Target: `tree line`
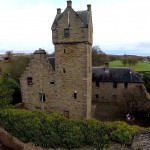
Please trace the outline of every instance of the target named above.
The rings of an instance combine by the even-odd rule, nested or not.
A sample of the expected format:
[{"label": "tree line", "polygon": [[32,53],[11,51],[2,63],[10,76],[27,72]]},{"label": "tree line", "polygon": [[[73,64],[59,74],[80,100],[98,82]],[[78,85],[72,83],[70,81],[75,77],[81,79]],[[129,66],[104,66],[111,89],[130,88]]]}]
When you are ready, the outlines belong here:
[{"label": "tree line", "polygon": [[135,65],[140,61],[145,60],[143,59],[148,59],[148,57],[144,58],[146,57],[137,56],[129,55],[108,55],[104,52],[103,52],[99,46],[93,46],[92,49],[92,65],[95,66],[102,66],[107,62],[115,61],[116,60],[120,60],[124,66],[130,66]]}]

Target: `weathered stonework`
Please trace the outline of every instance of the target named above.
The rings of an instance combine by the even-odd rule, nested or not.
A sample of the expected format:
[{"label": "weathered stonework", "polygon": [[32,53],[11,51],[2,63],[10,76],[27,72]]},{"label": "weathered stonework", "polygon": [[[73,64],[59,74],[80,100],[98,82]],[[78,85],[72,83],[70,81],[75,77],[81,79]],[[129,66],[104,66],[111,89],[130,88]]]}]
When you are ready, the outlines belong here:
[{"label": "weathered stonework", "polygon": [[128,87],[126,89],[125,87],[125,83],[117,83],[117,88],[114,88],[113,86],[113,82],[101,82],[99,83],[99,87],[97,87],[95,82],[93,82],[92,87],[92,103],[95,107],[93,117],[99,120],[104,121],[124,120],[125,122],[126,118],[126,114],[131,112],[133,108],[134,105],[138,111],[138,108],[144,109],[144,103],[148,105],[145,106],[149,106],[149,99],[147,93],[147,92],[143,83],[128,83]]},{"label": "weathered stonework", "polygon": [[58,9],[52,28],[52,38],[55,49],[55,58],[47,58],[45,50],[40,49],[34,52],[34,58],[24,72],[20,79],[21,86],[22,98],[25,108],[30,109],[41,109],[43,110],[62,113],[64,116],[74,118],[95,118],[104,121],[127,119],[125,117],[128,112],[133,108],[130,106],[134,105],[139,108],[143,108],[143,103],[145,103],[146,109],[150,108],[149,100],[150,100],[149,96],[146,91],[142,80],[129,68],[110,68],[107,62],[104,67],[92,67],[91,52],[91,48],[93,40],[92,32],[93,32],[91,9],[91,5],[87,5],[87,10],[83,11],[74,11],[72,8],[72,1],[67,1],[67,7],[63,13]]},{"label": "weathered stonework", "polygon": [[[34,58],[30,63],[24,72],[20,79],[21,86],[22,98],[25,108],[32,109],[39,109],[51,111],[55,110],[55,106],[56,107],[54,102],[55,98],[55,84],[52,84],[50,83],[55,81],[54,76],[55,78],[55,74],[53,69],[46,58],[46,54],[44,50],[38,50],[40,51],[35,51],[34,56]],[[40,94],[43,93],[45,94],[45,102],[42,102],[42,100],[40,100]],[[30,77],[32,77],[32,82],[29,86],[27,78]]]},{"label": "weathered stonework", "polygon": [[[57,93],[56,98],[58,105],[58,112],[63,113],[66,117],[81,118],[86,118],[84,117],[91,118],[91,94],[92,76],[91,71],[92,67],[91,60],[92,33],[92,27],[91,10],[83,12],[87,14],[86,22],[86,26],[84,26],[85,22],[78,13],[73,10],[71,6],[71,1],[68,1],[69,4],[65,10],[57,20],[53,25],[52,28],[53,42],[55,46],[55,76]],[[67,37],[65,33],[64,33],[66,29],[68,33]]]}]

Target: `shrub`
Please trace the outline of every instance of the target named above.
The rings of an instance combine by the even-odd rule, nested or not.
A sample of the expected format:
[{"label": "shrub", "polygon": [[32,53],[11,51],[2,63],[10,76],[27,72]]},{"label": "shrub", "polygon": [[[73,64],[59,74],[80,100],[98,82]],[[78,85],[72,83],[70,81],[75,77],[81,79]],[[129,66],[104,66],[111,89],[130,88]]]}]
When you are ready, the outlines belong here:
[{"label": "shrub", "polygon": [[19,139],[24,142],[32,142],[36,145],[46,148],[51,147],[55,148],[58,147],[64,147],[69,149],[73,148],[77,148],[81,147],[85,145],[93,146],[99,149],[106,147],[112,142],[125,143],[130,142],[135,134],[139,131],[139,128],[135,126],[131,126],[123,122],[105,123],[100,122],[93,119],[85,119],[81,120],[71,119],[67,119],[60,115],[52,113],[48,113],[40,111],[19,110],[17,109],[2,109],[0,112],[0,125],[13,135]]},{"label": "shrub", "polygon": [[106,125],[108,125],[111,132],[110,138],[112,142],[113,141],[121,143],[127,143],[131,142],[131,141],[133,137],[140,129],[138,126],[133,126],[126,124],[128,123],[118,121],[116,122],[109,123]]}]

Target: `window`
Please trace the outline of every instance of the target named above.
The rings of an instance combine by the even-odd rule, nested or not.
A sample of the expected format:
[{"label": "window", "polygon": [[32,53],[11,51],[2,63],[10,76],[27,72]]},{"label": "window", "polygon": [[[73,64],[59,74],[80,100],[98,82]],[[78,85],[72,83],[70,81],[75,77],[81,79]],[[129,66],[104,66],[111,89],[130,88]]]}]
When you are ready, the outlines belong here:
[{"label": "window", "polygon": [[32,78],[33,77],[27,77],[27,84],[29,85],[33,85]]},{"label": "window", "polygon": [[45,102],[45,93],[39,93],[39,98],[41,102]]},{"label": "window", "polygon": [[51,81],[50,84],[55,84],[55,82],[53,81]]},{"label": "window", "polygon": [[127,89],[128,87],[128,83],[126,81],[124,84],[124,88]]},{"label": "window", "polygon": [[74,94],[74,99],[77,99],[77,91],[75,91]]},{"label": "window", "polygon": [[97,99],[99,98],[99,94],[97,94],[95,95]]},{"label": "window", "polygon": [[96,87],[99,87],[99,81],[96,81]]},{"label": "window", "polygon": [[69,29],[64,29],[64,37],[66,37],[70,36]]},{"label": "window", "polygon": [[64,53],[66,54],[66,49],[64,49]]},{"label": "window", "polygon": [[117,82],[113,82],[113,88],[117,88]]},{"label": "window", "polygon": [[66,73],[66,71],[67,70],[63,69],[63,73]]}]

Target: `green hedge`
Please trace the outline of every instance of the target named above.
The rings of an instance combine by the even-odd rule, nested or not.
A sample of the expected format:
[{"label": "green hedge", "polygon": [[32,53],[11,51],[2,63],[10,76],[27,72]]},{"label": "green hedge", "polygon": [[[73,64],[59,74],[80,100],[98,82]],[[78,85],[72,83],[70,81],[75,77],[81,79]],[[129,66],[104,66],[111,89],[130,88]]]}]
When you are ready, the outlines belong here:
[{"label": "green hedge", "polygon": [[135,126],[131,126],[123,122],[105,123],[100,122],[93,119],[85,119],[81,120],[73,119],[67,119],[62,116],[57,114],[38,111],[21,110],[15,109],[5,109],[0,111],[0,125],[4,128],[10,133],[19,139],[24,142],[32,142],[36,145],[46,148],[51,147],[55,148],[58,147],[62,147],[71,149],[72,148],[78,148],[86,145],[93,146],[99,149],[106,147],[112,143],[112,142],[125,143],[131,142],[134,135],[139,131],[139,127]]}]

